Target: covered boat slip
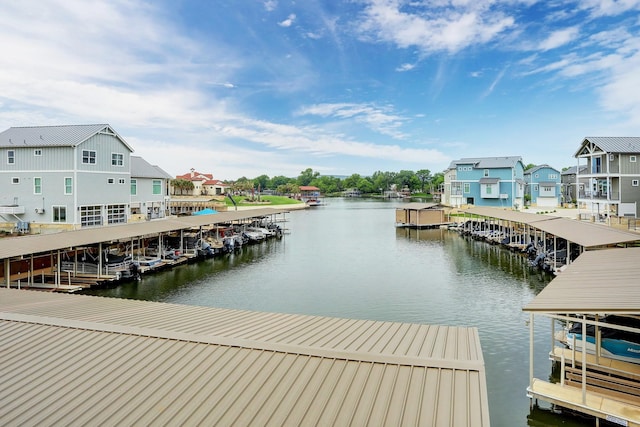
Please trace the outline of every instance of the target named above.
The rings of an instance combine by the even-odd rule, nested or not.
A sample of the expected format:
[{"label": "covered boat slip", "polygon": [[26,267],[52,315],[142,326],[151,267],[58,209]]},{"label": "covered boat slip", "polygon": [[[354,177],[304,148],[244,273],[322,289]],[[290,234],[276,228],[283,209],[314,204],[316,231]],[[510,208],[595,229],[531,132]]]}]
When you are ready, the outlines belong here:
[{"label": "covered boat slip", "polygon": [[34,277],[44,273],[55,276],[54,288],[58,290],[75,290],[73,283],[75,278],[89,278],[109,280],[113,275],[104,274],[102,268],[98,267],[95,273],[87,275],[78,271],[59,271],[56,266],[62,263],[65,252],[81,251],[90,246],[98,245],[100,252],[115,243],[129,244],[130,252],[136,241],[143,238],[156,237],[160,238],[169,233],[182,233],[187,231],[215,227],[222,224],[241,223],[257,218],[271,218],[275,221],[278,216],[287,213],[286,209],[263,208],[248,210],[223,212],[211,215],[186,216],[117,225],[38,235],[30,235],[0,239],[0,257],[3,261],[0,265],[0,270],[6,287],[15,286],[21,280],[23,284],[35,287]]},{"label": "covered boat slip", "polygon": [[[559,320],[582,323],[582,337],[586,339],[587,325],[595,325],[597,330],[603,327],[640,334],[640,328],[613,325],[602,321],[603,316],[611,315],[640,318],[640,248],[618,248],[604,251],[585,251],[565,271],[546,286],[523,310],[530,313],[531,354],[530,367],[530,382],[527,392],[532,399],[540,400],[624,425],[640,426],[640,354],[636,364],[601,356],[601,333],[595,333],[594,353],[588,352],[588,346],[580,339],[578,350],[568,348],[554,340],[558,336],[554,329]],[[550,358],[560,365],[560,377],[556,383],[534,378],[533,355],[533,328],[536,315],[551,318],[551,347]]]},{"label": "covered boat slip", "polygon": [[[517,211],[496,208],[474,207],[461,212],[483,217],[496,219],[505,222],[504,226],[519,224],[529,227],[529,230],[537,230],[579,245],[586,249],[634,243],[640,241],[640,234],[631,233],[606,226],[556,216],[535,214]],[[525,229],[523,229],[522,238],[527,236]],[[514,240],[519,237],[516,233]]]},{"label": "covered boat slip", "polygon": [[0,348],[4,349],[0,390],[0,425],[84,425],[88,424],[131,425],[293,425],[490,426],[484,363],[477,329],[231,310],[130,300],[7,289],[0,289]]},{"label": "covered boat slip", "polygon": [[418,228],[416,229],[425,228],[437,227],[441,225],[445,225],[449,223],[446,219],[445,210],[437,203],[420,203],[412,202],[404,204],[400,207],[396,208],[396,214],[395,223],[397,227]]},{"label": "covered boat slip", "polygon": [[482,217],[495,229],[499,229],[501,242],[507,241],[506,246],[516,250],[524,250],[530,243],[537,243],[539,253],[548,255],[552,272],[557,273],[562,270],[573,261],[576,256],[586,250],[635,245],[640,242],[640,234],[620,230],[602,225],[555,216],[528,213],[504,209],[481,207],[474,207],[460,211],[464,214],[465,219]]}]

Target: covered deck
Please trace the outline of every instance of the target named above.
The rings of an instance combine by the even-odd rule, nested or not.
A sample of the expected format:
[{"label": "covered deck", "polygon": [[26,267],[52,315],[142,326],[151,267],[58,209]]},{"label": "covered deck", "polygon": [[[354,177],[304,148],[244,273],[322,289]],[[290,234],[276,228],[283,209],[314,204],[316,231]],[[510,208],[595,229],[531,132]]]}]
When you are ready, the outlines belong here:
[{"label": "covered deck", "polygon": [[414,202],[407,203],[396,209],[396,214],[395,223],[396,227],[400,227],[415,228],[419,229],[424,228],[433,228],[449,224],[449,221],[446,220],[446,213],[442,206],[437,203],[419,203]]},{"label": "covered deck", "polygon": [[[0,239],[0,275],[5,287],[48,289],[63,292],[71,292],[85,288],[118,280],[123,272],[117,264],[106,265],[101,254],[110,247],[119,246],[125,254],[135,257],[148,259],[144,242],[152,240],[157,248],[163,249],[163,239],[167,239],[170,234],[178,236],[180,257],[167,261],[162,260],[159,254],[154,255],[167,266],[174,265],[186,262],[195,256],[195,250],[189,250],[182,246],[187,234],[195,230],[199,233],[229,224],[240,224],[258,218],[274,218],[285,214],[289,211],[285,209],[262,208],[249,210],[221,212],[217,214],[177,217],[119,225],[90,228],[46,234],[11,237]],[[96,264],[90,271],[76,261],[79,255],[86,256],[90,252],[94,252]]]},{"label": "covered deck", "polygon": [[[562,274],[556,278],[531,302],[522,309],[530,314],[530,379],[527,392],[533,403],[540,400],[595,417],[597,426],[601,418],[624,426],[640,426],[640,353],[636,363],[618,360],[616,355],[605,357],[603,353],[601,327],[640,334],[640,328],[604,323],[603,318],[608,315],[640,319],[640,287],[637,282],[640,275],[640,248],[620,248],[603,251],[590,251],[582,253]],[[534,334],[534,320],[539,316],[551,318],[550,357],[559,367],[559,377],[556,382],[535,378],[533,362]],[[563,322],[581,323],[582,339],[568,344],[556,341],[561,336],[555,330]],[[592,346],[587,343],[587,328],[590,324],[595,330]]]}]

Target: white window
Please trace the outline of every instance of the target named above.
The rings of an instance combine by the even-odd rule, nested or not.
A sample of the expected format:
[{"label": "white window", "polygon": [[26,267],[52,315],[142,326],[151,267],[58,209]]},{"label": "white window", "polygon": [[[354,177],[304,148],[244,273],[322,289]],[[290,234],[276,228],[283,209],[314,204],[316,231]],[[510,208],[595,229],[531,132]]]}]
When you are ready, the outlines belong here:
[{"label": "white window", "polygon": [[15,151],[13,150],[8,150],[7,153],[7,163],[10,164],[15,164]]},{"label": "white window", "polygon": [[123,178],[121,178],[118,180],[119,184],[125,184],[126,182],[127,181]]},{"label": "white window", "polygon": [[81,226],[93,226],[102,225],[102,221],[101,208],[100,206],[82,206],[80,208]]},{"label": "white window", "polygon": [[107,208],[107,223],[109,224],[126,223],[126,205],[108,205]]},{"label": "white window", "polygon": [[135,179],[131,179],[131,187],[130,194],[133,195],[137,195],[137,180]]},{"label": "white window", "polygon": [[539,174],[535,173],[537,174],[534,174],[535,179],[536,178],[539,178]]},{"label": "white window", "polygon": [[636,157],[635,155],[631,155],[630,158],[630,162],[636,162]]},{"label": "white window", "polygon": [[124,155],[121,153],[112,153],[112,157],[111,162],[112,166],[117,166],[121,167],[124,166]]},{"label": "white window", "polygon": [[42,179],[39,177],[34,177],[34,194],[42,194]]},{"label": "white window", "polygon": [[72,183],[73,181],[71,177],[65,177],[64,180],[64,194],[67,195],[71,195],[72,193],[73,186]]},{"label": "white window", "polygon": [[484,177],[489,177],[489,169],[484,169]]},{"label": "white window", "polygon": [[632,186],[639,186],[639,181],[638,179],[634,179],[633,181],[632,179]]},{"label": "white window", "polygon": [[20,178],[18,177],[13,177],[12,180],[12,184],[19,184],[20,182]]},{"label": "white window", "polygon": [[96,164],[96,151],[90,150],[83,150],[82,153],[82,163],[85,164]]},{"label": "white window", "polygon": [[40,149],[34,149],[34,156],[42,156],[42,150]]},{"label": "white window", "polygon": [[108,178],[108,184],[113,184],[115,183],[115,179],[113,178]]},{"label": "white window", "polygon": [[470,193],[470,183],[464,183],[464,193]]},{"label": "white window", "polygon": [[66,222],[66,206],[53,206],[53,222],[62,222],[62,223]]},{"label": "white window", "polygon": [[485,193],[488,195],[492,194],[492,186],[489,184],[486,185]]},{"label": "white window", "polygon": [[557,174],[549,174],[548,177],[550,179],[557,179],[558,175],[557,177]]}]

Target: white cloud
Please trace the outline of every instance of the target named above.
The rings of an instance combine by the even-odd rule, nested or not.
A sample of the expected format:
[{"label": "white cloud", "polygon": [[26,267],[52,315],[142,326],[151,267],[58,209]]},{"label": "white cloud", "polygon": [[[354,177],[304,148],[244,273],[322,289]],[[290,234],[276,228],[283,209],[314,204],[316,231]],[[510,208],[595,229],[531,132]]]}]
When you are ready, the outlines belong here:
[{"label": "white cloud", "polygon": [[281,27],[289,27],[292,25],[296,18],[296,15],[294,14],[290,14],[286,19],[278,23]]},{"label": "white cloud", "polygon": [[554,49],[569,43],[576,39],[579,35],[579,31],[578,27],[571,27],[558,30],[554,31],[544,40],[539,44],[538,48],[543,51]]},{"label": "white cloud", "polygon": [[429,7],[419,4],[409,13],[403,11],[404,4],[398,0],[369,0],[358,28],[362,35],[376,40],[393,43],[402,48],[415,47],[424,53],[443,51],[454,53],[473,45],[485,43],[493,40],[501,33],[515,25],[515,19],[501,12],[490,8],[491,2],[477,1],[464,1],[440,3],[428,3]]},{"label": "white cloud", "polygon": [[399,130],[402,124],[406,119],[395,114],[391,114],[392,108],[387,106],[383,108],[366,104],[341,103],[333,104],[326,103],[307,106],[301,109],[295,114],[300,115],[314,115],[322,117],[331,117],[344,120],[355,120],[380,133],[386,135],[399,139],[407,137]]},{"label": "white cloud", "polygon": [[277,7],[278,3],[276,0],[267,0],[263,2],[264,7],[266,11],[270,12],[274,11]]},{"label": "white cloud", "polygon": [[409,71],[415,68],[416,65],[414,64],[405,63],[394,69],[399,72],[404,72]]},{"label": "white cloud", "polygon": [[576,2],[576,7],[580,9],[589,11],[591,15],[595,17],[614,16],[630,11],[636,10],[640,10],[640,0],[581,0]]}]

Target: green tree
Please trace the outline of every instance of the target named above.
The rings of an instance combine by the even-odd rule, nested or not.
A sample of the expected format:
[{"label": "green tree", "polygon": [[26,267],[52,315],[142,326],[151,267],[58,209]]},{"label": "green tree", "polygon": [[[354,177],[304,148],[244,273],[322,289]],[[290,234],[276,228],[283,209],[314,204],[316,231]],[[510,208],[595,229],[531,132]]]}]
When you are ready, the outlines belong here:
[{"label": "green tree", "polygon": [[416,176],[417,176],[421,183],[421,193],[425,193],[425,185],[429,183],[429,182],[432,178],[431,173],[431,171],[427,169],[421,169],[416,172]]},{"label": "green tree", "polygon": [[436,175],[435,173],[429,183],[430,191],[432,193],[435,191],[439,191],[444,182],[444,173],[440,172],[436,173]]},{"label": "green tree", "polygon": [[264,174],[257,177],[252,180],[255,186],[261,191],[267,189],[270,182],[270,177]]},{"label": "green tree", "polygon": [[360,192],[365,194],[369,194],[377,192],[377,189],[374,187],[373,182],[369,179],[363,177],[358,180],[356,187]]},{"label": "green tree", "polygon": [[278,187],[292,182],[295,182],[295,179],[286,177],[281,175],[279,176],[275,176],[271,178],[269,184],[268,183],[268,188],[272,189],[277,190]]},{"label": "green tree", "polygon": [[529,164],[527,164],[524,168],[525,171],[533,168],[537,166],[536,165],[531,163]]},{"label": "green tree", "polygon": [[307,169],[301,172],[297,179],[297,182],[299,186],[306,186],[310,185],[311,181],[319,176],[319,172],[314,172],[311,168],[307,168]]},{"label": "green tree", "polygon": [[277,193],[283,195],[287,195],[292,196],[299,193],[300,191],[299,186],[292,182],[291,182],[279,185],[276,189]]},{"label": "green tree", "polygon": [[195,187],[192,181],[179,178],[181,179],[173,179],[169,182],[172,188],[172,193],[175,195],[179,194],[183,196],[186,191],[188,195],[192,192]]},{"label": "green tree", "polygon": [[388,172],[376,171],[372,176],[372,180],[374,187],[377,191],[385,191],[389,190],[395,179],[396,173],[392,172]]},{"label": "green tree", "polygon": [[418,189],[420,185],[420,181],[416,175],[413,171],[405,170],[401,170],[396,176],[395,182],[400,190],[407,188],[412,191]]},{"label": "green tree", "polygon": [[355,173],[350,176],[346,178],[343,180],[343,184],[344,188],[348,189],[351,188],[357,188],[359,182],[361,178],[362,177],[358,174]]},{"label": "green tree", "polygon": [[326,175],[324,175],[316,178],[311,181],[310,184],[319,188],[321,192],[325,194],[336,193],[342,191],[343,185],[342,181],[338,178]]}]

